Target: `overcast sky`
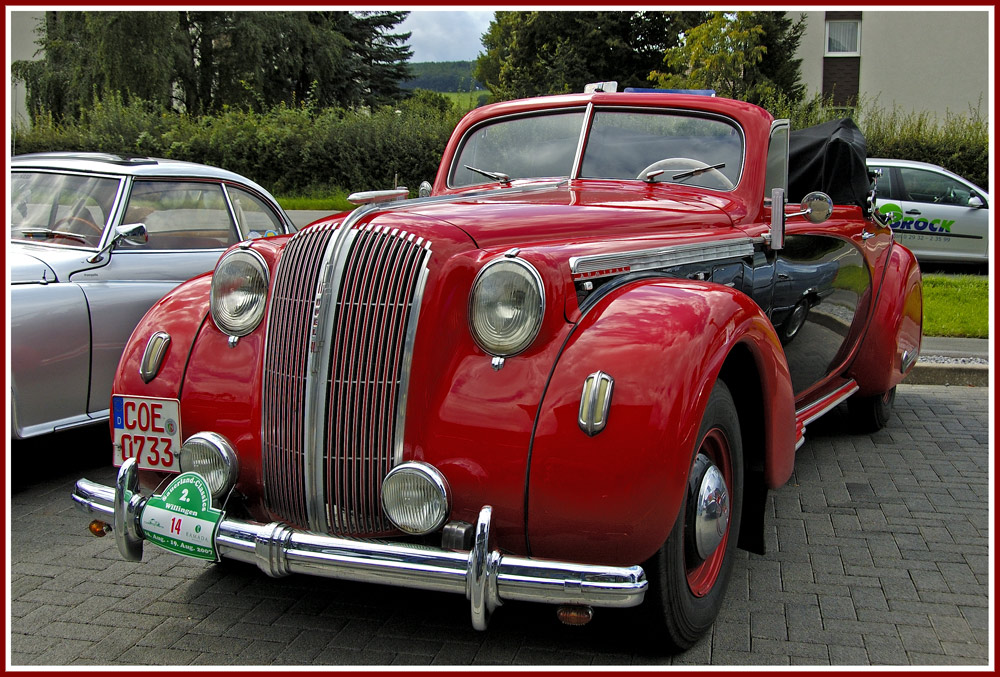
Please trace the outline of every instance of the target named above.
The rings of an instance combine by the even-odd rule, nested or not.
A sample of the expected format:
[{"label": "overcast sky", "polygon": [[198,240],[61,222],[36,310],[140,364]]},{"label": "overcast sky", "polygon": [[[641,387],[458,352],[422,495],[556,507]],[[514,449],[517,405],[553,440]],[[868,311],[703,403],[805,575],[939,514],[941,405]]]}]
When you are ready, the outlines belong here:
[{"label": "overcast sky", "polygon": [[405,21],[397,27],[398,32],[412,32],[409,44],[413,50],[412,62],[440,61],[463,61],[474,60],[482,50],[481,36],[486,30],[493,17],[493,11],[461,11],[448,8],[439,10],[425,8],[412,11]]}]

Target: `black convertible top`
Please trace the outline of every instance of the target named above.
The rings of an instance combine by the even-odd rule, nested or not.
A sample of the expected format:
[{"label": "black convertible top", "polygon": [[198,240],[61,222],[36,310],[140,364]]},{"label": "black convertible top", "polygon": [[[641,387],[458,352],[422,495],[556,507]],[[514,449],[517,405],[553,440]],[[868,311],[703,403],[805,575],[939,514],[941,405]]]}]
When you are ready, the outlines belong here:
[{"label": "black convertible top", "polygon": [[790,132],[789,140],[788,202],[799,202],[810,192],[819,190],[827,193],[835,204],[856,204],[867,212],[869,208],[867,198],[872,186],[866,164],[866,142],[862,133],[849,117]]}]

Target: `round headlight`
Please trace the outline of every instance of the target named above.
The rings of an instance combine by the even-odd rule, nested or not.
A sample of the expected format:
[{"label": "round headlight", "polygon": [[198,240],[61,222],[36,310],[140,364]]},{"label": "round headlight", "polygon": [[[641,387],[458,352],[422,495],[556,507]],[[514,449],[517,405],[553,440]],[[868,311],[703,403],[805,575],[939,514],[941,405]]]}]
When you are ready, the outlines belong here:
[{"label": "round headlight", "polygon": [[201,432],[189,437],[183,444],[179,452],[180,467],[182,472],[196,472],[205,479],[214,498],[219,499],[225,496],[234,485],[238,476],[238,461],[236,453],[231,444],[221,435],[210,432]]},{"label": "round headlight", "polygon": [[268,273],[266,264],[260,254],[248,249],[237,249],[226,254],[218,264],[214,273],[211,288],[211,312],[213,320],[222,331],[231,336],[242,337],[252,332],[262,320],[266,303],[268,287]]},{"label": "round headlight", "polygon": [[395,526],[405,533],[419,535],[430,533],[440,528],[444,523],[450,513],[450,489],[443,475],[431,465],[420,462],[407,462],[397,466],[390,471],[383,481],[382,488],[382,504],[386,514]]},{"label": "round headlight", "polygon": [[527,348],[536,337],[540,328],[544,311],[544,293],[541,277],[532,265],[519,258],[501,258],[489,263],[479,272],[473,285],[470,297],[470,329],[475,340],[484,351],[494,356],[507,357],[521,352]]}]

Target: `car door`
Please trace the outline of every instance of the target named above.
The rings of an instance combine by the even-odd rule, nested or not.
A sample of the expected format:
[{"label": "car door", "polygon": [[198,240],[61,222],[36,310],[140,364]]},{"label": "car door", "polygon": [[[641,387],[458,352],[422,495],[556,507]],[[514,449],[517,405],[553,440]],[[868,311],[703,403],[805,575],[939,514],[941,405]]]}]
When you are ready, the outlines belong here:
[{"label": "car door", "polygon": [[988,256],[989,238],[989,215],[986,197],[978,193],[974,187],[949,175],[930,168],[897,166],[884,169],[880,183],[888,181],[887,197],[879,199],[879,210],[892,216],[892,225],[897,241],[911,249],[919,259],[927,261],[985,262]]},{"label": "car door", "polygon": [[90,310],[92,332],[91,373],[88,412],[93,415],[104,415],[109,408],[111,382],[126,341],[141,318],[154,303],[181,282],[213,269],[223,251],[239,239],[222,182],[188,179],[133,179],[128,190],[128,200],[119,224],[145,223],[149,234],[146,244],[119,243],[98,266],[75,274],[72,278],[83,290]]}]

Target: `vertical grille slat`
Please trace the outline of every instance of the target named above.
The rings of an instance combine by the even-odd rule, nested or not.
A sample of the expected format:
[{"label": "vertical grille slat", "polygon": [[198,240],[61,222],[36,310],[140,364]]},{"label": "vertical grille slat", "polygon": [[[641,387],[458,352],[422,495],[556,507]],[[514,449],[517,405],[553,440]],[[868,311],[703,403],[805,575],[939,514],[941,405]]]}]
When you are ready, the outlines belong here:
[{"label": "vertical grille slat", "polygon": [[[334,534],[379,535],[393,530],[380,507],[381,480],[397,461],[399,403],[406,399],[402,389],[407,335],[412,333],[430,255],[430,243],[405,232],[370,225],[344,232],[328,226],[309,229],[296,235],[285,248],[274,283],[267,323],[268,342],[264,370],[262,428],[265,499],[271,511],[294,524],[319,526]],[[324,330],[313,325],[329,314],[327,342],[319,346],[330,354],[326,373],[309,375],[310,351]],[[325,427],[318,436],[306,429],[307,385],[311,382],[313,398],[324,398],[325,408],[315,415],[312,425]],[[318,503],[309,497],[309,487],[322,485],[324,496]],[[325,259],[337,269],[332,276],[323,271]],[[322,276],[337,282],[324,289]],[[321,481],[317,485],[308,478],[313,471]]]}]

